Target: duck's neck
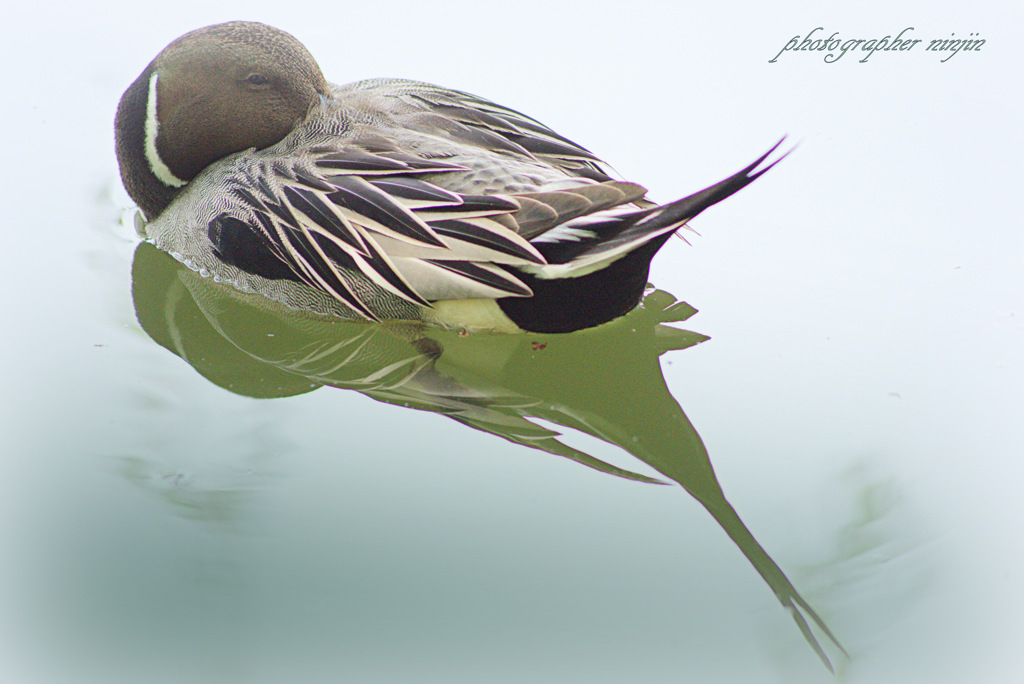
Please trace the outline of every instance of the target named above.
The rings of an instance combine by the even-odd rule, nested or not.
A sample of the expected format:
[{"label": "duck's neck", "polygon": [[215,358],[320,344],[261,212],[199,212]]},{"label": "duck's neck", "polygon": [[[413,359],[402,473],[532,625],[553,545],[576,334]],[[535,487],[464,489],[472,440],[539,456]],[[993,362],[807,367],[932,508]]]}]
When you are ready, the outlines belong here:
[{"label": "duck's neck", "polygon": [[116,152],[122,179],[128,193],[139,206],[148,220],[157,217],[176,196],[187,181],[179,178],[163,163],[157,150],[158,123],[156,113],[156,82],[154,67],[152,63],[127,90],[120,101],[115,121]]}]

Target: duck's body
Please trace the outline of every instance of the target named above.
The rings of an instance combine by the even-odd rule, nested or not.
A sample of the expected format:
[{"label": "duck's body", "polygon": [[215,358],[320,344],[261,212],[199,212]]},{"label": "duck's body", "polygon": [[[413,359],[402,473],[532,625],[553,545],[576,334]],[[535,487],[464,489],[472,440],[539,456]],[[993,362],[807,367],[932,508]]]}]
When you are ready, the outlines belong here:
[{"label": "duck's body", "polygon": [[642,186],[613,180],[595,156],[530,118],[475,96],[410,81],[371,80],[338,87],[325,82],[314,60],[293,37],[263,24],[235,22],[193,31],[168,46],[125,93],[117,114],[117,149],[123,180],[149,220],[146,233],[156,244],[199,271],[298,308],[350,318],[407,319],[484,329],[566,332],[603,323],[632,310],[642,296],[651,258],[664,241],[696,214],[748,184],[767,169],[766,154],[741,172],[698,194],[660,207],[646,200]]}]

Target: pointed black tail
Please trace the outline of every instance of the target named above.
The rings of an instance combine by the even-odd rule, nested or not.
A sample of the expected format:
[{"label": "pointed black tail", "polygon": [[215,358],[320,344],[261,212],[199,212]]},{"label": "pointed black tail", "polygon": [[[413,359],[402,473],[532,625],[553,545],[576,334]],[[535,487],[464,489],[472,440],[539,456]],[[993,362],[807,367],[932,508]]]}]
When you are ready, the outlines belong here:
[{"label": "pointed black tail", "polygon": [[552,267],[539,267],[528,273],[516,268],[516,275],[534,292],[532,297],[510,297],[497,300],[502,311],[522,329],[540,333],[563,333],[595,326],[623,315],[634,308],[640,300],[647,282],[651,259],[669,237],[689,220],[748,185],[788,155],[790,150],[765,166],[761,166],[782,144],[784,137],[767,152],[739,172],[699,192],[668,204],[609,219],[599,224],[590,223],[585,227],[589,237],[579,235],[579,231],[569,240],[534,243]]}]

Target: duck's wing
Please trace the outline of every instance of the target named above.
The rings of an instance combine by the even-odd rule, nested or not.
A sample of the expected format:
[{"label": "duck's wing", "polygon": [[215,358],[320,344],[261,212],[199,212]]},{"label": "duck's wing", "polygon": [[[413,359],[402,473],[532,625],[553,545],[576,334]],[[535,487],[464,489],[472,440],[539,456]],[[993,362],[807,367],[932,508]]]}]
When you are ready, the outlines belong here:
[{"label": "duck's wing", "polygon": [[392,114],[396,115],[402,126],[424,133],[443,134],[466,145],[540,162],[569,176],[602,182],[614,179],[609,168],[592,152],[525,114],[472,94],[415,81],[398,79],[372,79],[335,87],[334,94],[341,101],[358,94],[371,95]]},{"label": "duck's wing", "polygon": [[404,151],[376,134],[338,146],[314,148],[301,158],[287,160],[255,154],[249,162],[224,169],[218,179],[202,179],[219,187],[218,209],[197,211],[194,215],[212,216],[205,229],[214,258],[221,264],[269,279],[289,279],[326,292],[361,316],[379,319],[381,299],[396,298],[417,306],[428,306],[436,300],[527,297],[533,292],[522,280],[520,268],[544,266],[548,261],[529,239],[571,219],[600,212],[643,197],[643,187],[618,181],[592,182],[565,190],[496,195],[464,194],[442,187],[441,179],[467,170],[444,159],[429,159]]}]

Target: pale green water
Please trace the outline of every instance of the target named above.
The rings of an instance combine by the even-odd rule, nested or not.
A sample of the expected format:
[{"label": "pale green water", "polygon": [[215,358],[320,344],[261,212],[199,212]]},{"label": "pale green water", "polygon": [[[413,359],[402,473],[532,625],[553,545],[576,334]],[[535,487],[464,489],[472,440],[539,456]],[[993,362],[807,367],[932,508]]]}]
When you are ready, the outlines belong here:
[{"label": "pale green water", "polygon": [[[3,142],[6,243],[0,482],[0,673],[3,682],[826,682],[833,678],[772,590],[805,599],[848,650],[847,660],[818,628],[815,635],[845,682],[1017,681],[1022,624],[1022,467],[1024,248],[1009,181],[1018,175],[1021,106],[1005,85],[1018,70],[1005,16],[885,8],[809,19],[799,7],[777,7],[739,28],[731,11],[692,18],[652,4],[625,15],[544,5],[549,22],[502,14],[503,36],[528,35],[549,47],[490,60],[496,18],[413,6],[386,15],[395,48],[383,50],[377,32],[339,28],[385,22],[371,8],[300,17],[288,9],[206,4],[162,9],[120,6],[105,24],[94,9],[12,15],[16,29],[1,49],[13,69],[4,100],[15,120]],[[258,18],[288,29],[307,42],[333,80],[392,74],[440,82],[505,101],[575,137],[663,199],[699,188],[742,166],[785,131],[801,142],[797,152],[751,188],[698,220],[692,248],[674,240],[656,260],[652,280],[660,290],[642,311],[606,331],[569,337],[463,338],[445,332],[310,322],[238,299],[137,245],[113,160],[110,121],[119,94],[166,41],[195,26],[236,17]],[[907,20],[921,33],[984,31],[987,51],[938,65],[920,55],[829,66],[795,56],[767,64],[785,39],[821,24],[857,37],[895,32]],[[568,25],[603,48],[588,62],[579,43],[558,42]],[[421,53],[422,35],[466,37]],[[601,97],[602,88],[629,80],[633,96]],[[671,487],[627,480],[622,473],[673,481]]]}]

